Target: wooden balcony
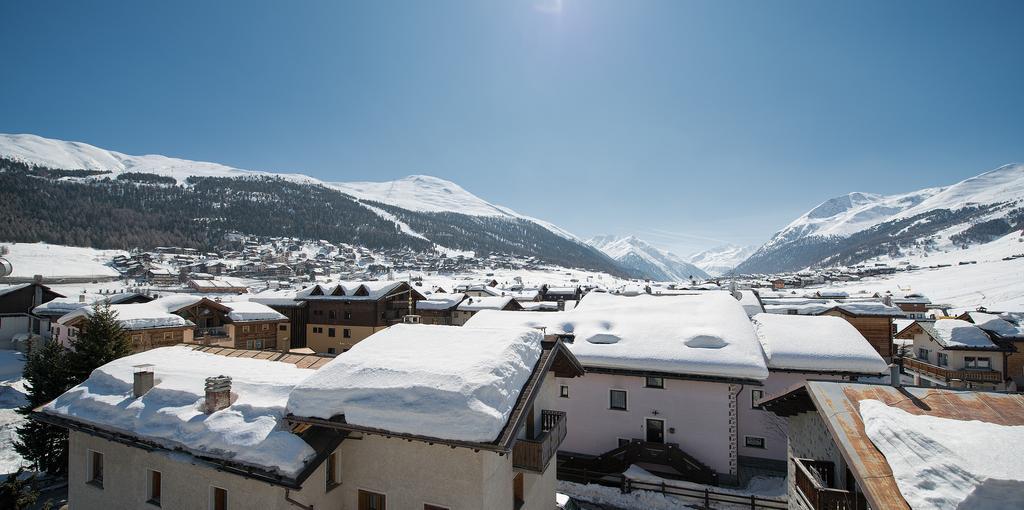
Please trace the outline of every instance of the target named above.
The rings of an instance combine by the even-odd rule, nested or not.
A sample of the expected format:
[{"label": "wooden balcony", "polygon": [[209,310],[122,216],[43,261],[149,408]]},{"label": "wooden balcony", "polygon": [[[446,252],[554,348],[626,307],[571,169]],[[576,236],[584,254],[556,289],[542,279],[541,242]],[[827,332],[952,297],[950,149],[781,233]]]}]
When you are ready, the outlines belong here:
[{"label": "wooden balcony", "polygon": [[925,362],[914,358],[904,357],[902,359],[904,368],[919,374],[947,382],[955,379],[967,382],[976,382],[998,384],[1003,381],[1002,374],[998,371],[986,369],[952,370],[946,367],[942,367]]},{"label": "wooden balcony", "polygon": [[795,465],[795,482],[797,490],[811,508],[815,510],[859,510],[868,508],[864,498],[845,490],[830,488],[833,483],[834,473],[834,467],[831,462],[797,458],[792,458]]},{"label": "wooden balcony", "polygon": [[519,439],[514,443],[512,455],[514,469],[543,473],[551,459],[555,456],[566,434],[566,416],[565,412],[543,410],[541,418],[541,431],[535,438]]}]

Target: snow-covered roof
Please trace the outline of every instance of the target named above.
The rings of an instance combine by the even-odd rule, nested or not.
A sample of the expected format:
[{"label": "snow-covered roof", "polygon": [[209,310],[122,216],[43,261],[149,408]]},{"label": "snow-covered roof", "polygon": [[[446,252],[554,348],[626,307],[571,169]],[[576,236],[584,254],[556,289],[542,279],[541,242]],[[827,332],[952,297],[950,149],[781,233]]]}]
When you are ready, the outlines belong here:
[{"label": "snow-covered roof", "polygon": [[465,298],[464,294],[432,294],[429,299],[415,301],[416,310],[447,310],[456,306]]},{"label": "snow-covered roof", "polygon": [[957,319],[939,319],[933,322],[922,322],[918,323],[933,339],[945,348],[999,349],[983,330],[966,321]]},{"label": "snow-covered roof", "polygon": [[32,285],[31,283],[25,283],[21,284],[18,284],[6,286],[0,286],[0,295],[2,295],[22,289],[28,287]]},{"label": "snow-covered roof", "polygon": [[[184,297],[189,295],[171,296],[175,299],[161,298],[147,303],[125,304],[116,304],[110,305],[110,309],[115,313],[120,323],[125,329],[132,330],[158,328],[185,327],[195,325],[181,316],[173,314],[169,310],[177,310],[186,306]],[[59,318],[57,323],[66,324],[77,319],[87,317],[93,313],[94,305],[79,308]]]},{"label": "snow-covered roof", "polygon": [[485,329],[444,326],[398,324],[370,336],[330,362],[296,387],[288,401],[287,411],[297,416],[328,419],[343,414],[346,423],[371,428],[443,439],[473,442],[490,442],[495,440],[505,426],[519,395],[540,357],[542,337],[538,331],[526,328]]},{"label": "snow-covered roof", "polygon": [[995,334],[1001,337],[1009,338],[1024,337],[1024,327],[1013,324],[994,314],[974,311],[967,313],[971,320],[978,328]]},{"label": "snow-covered roof", "polygon": [[906,313],[897,307],[878,302],[843,302],[835,305],[833,308],[838,309],[852,315],[880,316],[904,317]]},{"label": "snow-covered roof", "polygon": [[267,290],[254,294],[250,294],[249,301],[256,302],[272,306],[300,306],[305,304],[297,300],[297,290],[286,289],[288,290]]},{"label": "snow-covered roof", "polygon": [[744,309],[747,315],[751,317],[759,313],[765,312],[764,307],[755,292],[751,290],[740,290],[740,298],[739,302]]},{"label": "snow-covered roof", "polygon": [[763,348],[769,369],[782,369],[830,372],[849,372],[879,374],[888,371],[888,366],[866,339],[847,320],[832,316],[806,316],[763,313],[753,316],[754,329]]},{"label": "snow-covered roof", "polygon": [[254,321],[286,320],[287,317],[264,304],[250,301],[238,301],[221,303],[231,309],[227,316],[230,320],[235,322]]},{"label": "snow-covered roof", "polygon": [[50,316],[63,315],[80,308],[94,304],[101,301],[105,301],[115,304],[141,295],[133,292],[123,292],[125,293],[105,294],[84,294],[80,296],[59,298],[40,304],[33,309],[33,313],[40,315],[46,315]]},{"label": "snow-covered roof", "polygon": [[504,308],[515,298],[509,296],[499,297],[495,296],[487,297],[468,297],[458,305],[458,311],[500,310]]},{"label": "snow-covered roof", "polygon": [[[194,454],[233,461],[281,473],[286,476],[295,476],[314,455],[313,449],[299,437],[290,433],[283,421],[285,403],[292,388],[315,371],[287,363],[249,358],[220,356],[194,350],[186,345],[154,349],[115,360],[95,370],[87,380],[43,407],[45,413],[145,439],[169,448],[179,448]],[[206,415],[203,409],[205,377],[225,375],[232,377],[232,393],[238,396],[228,408]],[[152,364],[155,375],[155,386],[140,398],[133,398],[133,365]]]},{"label": "snow-covered roof", "polygon": [[465,327],[544,327],[547,334],[571,334],[575,336],[573,343],[566,345],[584,366],[762,380],[768,377],[767,367],[751,323],[740,303],[727,292],[712,291],[693,295],[660,296],[644,295],[630,297],[603,293],[589,292],[574,309],[562,312],[480,311],[467,321]]},{"label": "snow-covered roof", "polygon": [[[298,299],[317,299],[358,300],[377,300],[385,296],[405,282],[389,281],[366,281],[364,282],[335,282],[318,284],[295,293]],[[314,295],[313,291],[318,288],[323,295]],[[364,293],[367,295],[355,295],[358,293]]]},{"label": "snow-covered roof", "polygon": [[859,400],[859,411],[866,435],[884,456],[899,490],[909,507],[915,509],[966,508],[981,510],[1024,507],[1024,473],[1021,469],[1021,460],[1024,456],[1024,426],[1012,426],[973,420],[963,420],[914,413],[871,399]]}]

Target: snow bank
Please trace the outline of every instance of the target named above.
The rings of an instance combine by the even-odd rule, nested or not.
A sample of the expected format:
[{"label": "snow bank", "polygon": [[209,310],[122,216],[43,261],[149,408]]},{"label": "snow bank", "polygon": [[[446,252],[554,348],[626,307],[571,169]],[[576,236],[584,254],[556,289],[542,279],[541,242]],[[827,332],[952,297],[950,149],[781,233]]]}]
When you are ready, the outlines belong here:
[{"label": "snow bank", "polygon": [[626,296],[592,292],[586,295],[573,310],[562,312],[486,311],[477,312],[464,327],[544,327],[547,334],[572,334],[576,338],[567,346],[585,366],[712,376],[746,378],[763,380],[769,376],[763,355],[749,318],[740,303],[727,292],[712,291],[689,295],[659,296],[648,295]]},{"label": "snow bank", "polygon": [[1021,460],[1024,456],[1024,426],[1006,426],[978,421],[966,421],[922,415],[914,415],[876,400],[860,400],[859,407],[867,435],[888,461],[902,496],[914,510],[966,508],[976,510],[1024,508],[1024,473],[1021,469]]},{"label": "snow bank", "polygon": [[998,348],[992,342],[986,333],[975,325],[965,321],[957,319],[939,319],[932,324],[931,328],[937,336],[936,340],[945,347]]},{"label": "snow bank", "polygon": [[[70,390],[42,408],[46,413],[120,432],[158,443],[166,447],[182,449],[194,454],[234,461],[278,472],[286,476],[295,476],[315,453],[311,447],[296,435],[291,434],[282,421],[285,404],[293,387],[314,372],[288,363],[212,355],[182,345],[146,351],[116,360],[95,370],[86,381]],[[205,377],[224,375],[232,377],[232,393],[238,397],[228,408],[208,415],[203,412]],[[154,364],[156,385],[139,399],[132,396],[133,365]]]},{"label": "snow bank", "polygon": [[250,301],[239,301],[222,303],[232,309],[228,314],[228,318],[234,322],[253,321],[286,320],[287,317],[264,304]]},{"label": "snow bank", "polygon": [[100,250],[91,248],[66,246],[43,243],[11,243],[6,245],[10,252],[2,257],[10,261],[13,267],[12,277],[30,278],[37,274],[49,279],[76,277],[82,278],[95,277],[109,278],[119,276],[118,271],[108,265],[115,256],[128,254],[121,250]]},{"label": "snow bank", "polygon": [[887,364],[861,334],[846,319],[830,316],[815,316],[783,315],[764,313],[753,316],[754,329],[763,348],[769,368],[782,369],[834,371],[878,374],[888,371]]},{"label": "snow bank", "polygon": [[542,338],[538,331],[527,329],[473,329],[460,327],[398,324],[371,336],[320,368],[317,373],[297,386],[288,400],[288,412],[298,416],[328,418],[343,414],[347,423],[391,431],[452,440],[487,442],[495,440],[503,428],[521,391],[540,356]]}]

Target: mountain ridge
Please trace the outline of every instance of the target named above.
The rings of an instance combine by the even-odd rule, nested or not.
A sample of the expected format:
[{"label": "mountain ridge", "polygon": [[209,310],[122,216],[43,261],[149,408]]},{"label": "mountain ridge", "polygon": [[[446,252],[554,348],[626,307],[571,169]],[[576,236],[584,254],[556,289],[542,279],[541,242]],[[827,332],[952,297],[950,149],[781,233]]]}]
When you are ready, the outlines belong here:
[{"label": "mountain ridge", "polygon": [[670,252],[659,249],[632,235],[623,237],[611,235],[599,235],[590,239],[586,242],[601,251],[625,267],[646,278],[661,281],[684,281],[692,278],[707,278],[708,274],[699,268],[683,260]]}]

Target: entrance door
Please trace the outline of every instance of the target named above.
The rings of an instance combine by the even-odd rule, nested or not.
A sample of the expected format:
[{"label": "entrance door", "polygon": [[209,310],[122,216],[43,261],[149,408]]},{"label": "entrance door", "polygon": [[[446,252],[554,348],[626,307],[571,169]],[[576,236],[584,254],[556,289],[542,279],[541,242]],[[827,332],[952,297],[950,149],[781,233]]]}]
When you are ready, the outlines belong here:
[{"label": "entrance door", "polygon": [[654,443],[664,443],[664,420],[652,419],[646,419],[646,441]]}]

